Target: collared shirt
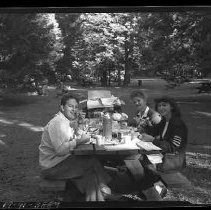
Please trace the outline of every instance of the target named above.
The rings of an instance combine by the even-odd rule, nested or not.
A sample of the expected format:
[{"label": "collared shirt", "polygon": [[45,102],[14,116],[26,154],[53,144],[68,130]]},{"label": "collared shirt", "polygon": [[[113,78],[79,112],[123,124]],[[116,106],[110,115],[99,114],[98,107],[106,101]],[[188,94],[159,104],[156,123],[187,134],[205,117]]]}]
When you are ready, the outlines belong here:
[{"label": "collared shirt", "polygon": [[138,127],[142,127],[143,128],[147,126],[147,125],[151,125],[151,123],[150,123],[148,114],[149,112],[149,107],[147,106],[142,116],[141,112],[138,113],[137,116],[139,120]]},{"label": "collared shirt", "polygon": [[53,167],[65,159],[70,155],[70,150],[75,148],[76,146],[76,142],[75,133],[74,129],[70,126],[70,121],[60,112],[58,112],[54,117],[44,128],[40,145],[39,146],[39,163],[41,167],[41,168],[45,169]]},{"label": "collared shirt", "polygon": [[170,121],[166,121],[165,126],[162,133],[162,137],[161,135],[162,139],[163,139],[165,135],[168,128],[169,122]]},{"label": "collared shirt", "polygon": [[142,116],[141,113],[140,111],[138,114],[137,114],[140,119],[146,119],[148,117],[149,107],[147,106]]}]

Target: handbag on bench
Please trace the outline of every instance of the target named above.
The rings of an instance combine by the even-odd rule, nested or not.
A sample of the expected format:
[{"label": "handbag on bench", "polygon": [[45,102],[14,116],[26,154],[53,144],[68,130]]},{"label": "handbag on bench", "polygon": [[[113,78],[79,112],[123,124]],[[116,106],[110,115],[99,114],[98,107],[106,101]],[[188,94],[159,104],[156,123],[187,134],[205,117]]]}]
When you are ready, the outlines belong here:
[{"label": "handbag on bench", "polygon": [[162,163],[158,164],[157,165],[157,170],[163,172],[168,172],[183,169],[181,168],[185,167],[186,163],[186,156],[184,150],[183,152],[169,153],[164,154],[163,161]]}]

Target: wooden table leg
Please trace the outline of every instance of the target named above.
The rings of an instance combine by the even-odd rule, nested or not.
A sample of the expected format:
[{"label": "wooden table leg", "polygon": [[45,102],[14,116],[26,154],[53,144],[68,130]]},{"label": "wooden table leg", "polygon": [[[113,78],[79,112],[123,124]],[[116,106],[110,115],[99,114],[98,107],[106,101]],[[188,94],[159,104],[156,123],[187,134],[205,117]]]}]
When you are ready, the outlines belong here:
[{"label": "wooden table leg", "polygon": [[[131,173],[137,184],[138,185],[140,185],[140,189],[141,189],[141,185],[143,184],[145,176],[144,169],[139,160],[124,160],[126,166]],[[146,189],[142,190],[142,192],[145,197],[147,201],[158,201],[162,200],[162,198],[153,185],[152,186]]]},{"label": "wooden table leg", "polygon": [[140,184],[144,177],[144,169],[139,160],[137,159],[135,160],[124,160],[124,161],[126,165],[126,166],[131,173],[137,183]]}]

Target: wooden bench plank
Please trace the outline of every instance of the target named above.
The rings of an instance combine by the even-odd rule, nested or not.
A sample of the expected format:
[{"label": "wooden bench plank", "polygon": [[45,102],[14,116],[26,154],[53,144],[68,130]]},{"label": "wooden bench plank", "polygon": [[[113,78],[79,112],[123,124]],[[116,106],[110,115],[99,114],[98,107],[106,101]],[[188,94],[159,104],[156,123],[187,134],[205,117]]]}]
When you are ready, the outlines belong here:
[{"label": "wooden bench plank", "polygon": [[56,192],[61,191],[65,191],[66,186],[66,182],[62,180],[51,180],[41,179],[39,183],[39,188],[40,186],[41,191],[51,191]]},{"label": "wooden bench plank", "polygon": [[173,172],[171,173],[160,173],[161,178],[163,182],[167,187],[168,188],[192,188],[192,184],[191,183],[184,175],[179,172]]},{"label": "wooden bench plank", "polygon": [[84,145],[80,145],[76,147],[76,148],[71,151],[71,154],[78,155],[90,155],[94,154],[94,149],[92,144],[82,144]]},{"label": "wooden bench plank", "polygon": [[124,161],[126,165],[126,166],[133,176],[135,180],[137,183],[141,183],[142,180],[144,176],[144,169],[141,164],[139,160],[135,159],[137,160],[124,160]]}]

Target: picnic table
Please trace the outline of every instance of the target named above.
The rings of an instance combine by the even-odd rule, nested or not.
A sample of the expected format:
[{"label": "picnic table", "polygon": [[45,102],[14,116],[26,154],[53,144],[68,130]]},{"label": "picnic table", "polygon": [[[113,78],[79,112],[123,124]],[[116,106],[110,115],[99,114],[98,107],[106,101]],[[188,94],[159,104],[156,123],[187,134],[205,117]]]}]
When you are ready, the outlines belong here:
[{"label": "picnic table", "polygon": [[79,146],[75,149],[71,151],[71,155],[75,155],[84,156],[82,155],[88,156],[92,155],[96,157],[101,160],[120,160],[124,161],[125,164],[128,169],[137,181],[139,182],[143,176],[143,168],[139,160],[143,155],[152,154],[157,154],[160,152],[157,150],[146,151],[144,148],[140,148],[134,145],[125,144],[115,145],[100,145],[100,146],[96,144],[84,144],[86,145],[81,145]]},{"label": "picnic table", "polygon": [[198,92],[198,93],[207,92],[211,91],[211,80],[207,80],[200,82],[200,86],[198,88],[197,86]]},{"label": "picnic table", "polygon": [[[146,142],[142,142],[139,147],[132,144],[122,144],[116,145],[108,144],[100,145],[90,142],[91,143],[77,146],[74,150],[69,151],[72,155],[81,156],[93,156],[100,160],[105,162],[110,161],[121,160],[124,164],[131,175],[134,184],[136,185],[137,189],[143,184],[144,176],[145,178],[144,166],[141,164],[140,159],[147,156],[152,155],[161,154],[161,149],[157,147],[151,143]],[[178,171],[168,174],[164,174],[160,173],[161,180],[166,186],[170,188],[190,187],[190,182],[179,172]],[[42,188],[47,188],[52,191],[64,191],[66,186],[65,181],[59,180],[53,181],[44,181],[42,184]],[[148,200],[162,200],[162,198],[158,192],[152,187],[143,191],[142,192]],[[104,164],[103,164],[105,168],[110,168]],[[115,170],[118,171],[118,169]]]},{"label": "picnic table", "polygon": [[[129,171],[132,177],[131,178],[133,179],[133,183],[137,186],[141,186],[142,180],[144,176],[144,169],[142,165],[139,160],[142,156],[152,154],[158,154],[160,150],[149,150],[149,148],[145,149],[137,146],[138,145],[132,144],[106,144],[106,143],[102,145],[95,144],[91,142],[87,144],[79,145],[74,149],[70,151],[71,155],[82,156],[91,156],[95,157],[101,161],[106,169],[110,168],[114,168],[106,164],[107,161],[115,162],[119,162],[120,160]],[[50,180],[43,182],[42,187],[43,188],[49,188],[50,191],[64,191],[65,189],[65,181],[59,180],[51,181]]]},{"label": "picnic table", "polygon": [[[145,148],[146,145],[142,146],[144,147],[139,147],[134,144],[128,144],[110,145],[84,144],[86,145],[81,145],[79,146],[75,149],[71,151],[72,156],[73,155],[84,156],[88,156],[92,155],[94,156],[101,161],[105,161],[104,167],[108,169],[109,167],[106,166],[106,160],[109,161],[121,160],[131,175],[129,178],[132,178],[132,183],[137,186],[136,187],[137,190],[140,191],[144,176],[145,176],[144,167],[139,160],[143,158],[143,156],[155,154],[160,154],[161,149],[157,147],[154,145],[155,150],[150,150],[149,148]],[[142,191],[147,198],[147,200],[160,200],[162,199],[158,192],[152,187],[151,187],[143,192]],[[115,170],[118,171],[118,169]],[[124,185],[124,183],[121,184]]]},{"label": "picnic table", "polygon": [[[135,138],[139,142],[134,141],[134,137],[132,138],[132,133],[134,134],[136,128],[128,127],[127,128],[118,130],[118,134],[120,131],[121,137],[107,139],[106,135],[102,143],[100,145],[97,139],[94,143],[93,140],[86,144],[80,145],[70,151],[71,155],[80,156],[92,156],[100,160],[105,168],[109,168],[108,162],[112,163],[112,167],[114,164],[114,169],[118,172],[118,163],[124,164],[124,166],[129,172],[134,183],[138,188],[142,186],[145,175],[144,165],[139,161],[145,158],[149,158],[149,163],[155,164],[158,159],[162,160],[161,148],[157,147],[151,142],[145,142],[138,140],[136,136]],[[60,191],[65,190],[65,181],[59,180],[55,180],[55,182],[51,182],[50,180],[43,182],[44,189],[48,188],[54,191],[59,189]],[[100,126],[99,118],[88,118],[88,126],[90,134],[94,134],[93,132],[97,127],[97,131],[100,136],[104,135],[101,129],[105,126]],[[161,200],[159,193],[152,189],[150,189],[144,192],[148,200]],[[109,136],[111,136],[111,132],[114,129],[110,127]],[[126,142],[126,136],[131,138]],[[95,128],[95,129],[91,131],[91,128]],[[178,179],[174,177],[175,180]],[[168,180],[166,183],[168,184]],[[155,157],[156,161],[154,159]]]}]

